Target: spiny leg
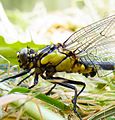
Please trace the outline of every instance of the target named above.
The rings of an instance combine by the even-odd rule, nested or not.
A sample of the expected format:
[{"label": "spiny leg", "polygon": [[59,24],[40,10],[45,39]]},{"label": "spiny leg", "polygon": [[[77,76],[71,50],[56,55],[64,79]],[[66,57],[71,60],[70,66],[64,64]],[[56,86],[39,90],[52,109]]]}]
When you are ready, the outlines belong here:
[{"label": "spiny leg", "polygon": [[[78,85],[82,85],[83,86],[81,90],[77,93],[77,98],[81,93],[84,89],[85,89],[86,85],[84,82],[78,81],[74,81],[72,80],[59,77],[52,77],[47,79],[53,80],[51,82],[54,84],[56,84],[57,81],[58,82],[62,83],[60,82],[64,83],[68,83]],[[56,79],[56,83],[55,80],[55,78]]]},{"label": "spiny leg", "polygon": [[32,72],[32,73],[20,81],[17,85],[18,86],[25,80],[34,74],[34,72]]},{"label": "spiny leg", "polygon": [[[55,80],[53,79],[60,80],[65,80],[62,82],[73,84],[80,85],[84,86],[82,88],[77,95],[77,98],[79,96],[81,92],[85,89],[86,85],[84,82],[79,81],[75,81],[63,78],[59,77],[53,77],[47,78],[46,76],[42,75],[41,76],[42,78],[46,80],[48,79],[53,80],[54,80],[55,83]],[[56,87],[53,87],[57,85],[54,85],[51,89],[51,91],[49,90],[50,92]],[[55,84],[54,82],[53,84]]]},{"label": "spiny leg", "polygon": [[[85,89],[86,85],[84,82],[79,81],[75,81],[63,78],[59,77],[53,77],[47,78],[46,76],[42,75],[41,76],[42,78],[46,80],[49,79],[54,81],[51,83],[56,84],[55,79],[61,81],[59,80],[63,80],[64,83],[68,83],[72,84],[81,85],[83,86],[81,90],[78,92],[77,97],[81,94],[81,92]],[[55,85],[47,92],[51,91],[50,92],[54,89],[56,85]]]},{"label": "spiny leg", "polygon": [[33,88],[37,83],[38,85],[38,75],[39,74],[35,73],[34,84],[33,85],[29,87],[29,89]]},{"label": "spiny leg", "polygon": [[28,73],[29,72],[31,71],[29,70],[25,70],[21,72],[20,73],[10,77],[4,79],[0,81],[1,82],[3,82],[7,80],[16,78],[24,75]]},{"label": "spiny leg", "polygon": [[51,88],[51,89],[44,94],[49,95],[50,95],[51,91],[56,87],[56,84],[54,84]]},{"label": "spiny leg", "polygon": [[[74,90],[75,92],[74,99],[73,97],[72,102],[74,106],[73,107],[74,111],[80,119],[81,120],[82,120],[81,116],[79,114],[76,109],[76,106],[77,98],[80,94],[85,88],[86,85],[84,85],[86,84],[80,81],[75,81],[63,78],[59,77],[50,77],[52,78],[47,78],[51,80],[50,82],[54,84],[59,84],[60,85]],[[81,90],[80,90],[78,94],[77,95],[77,90],[75,86],[74,86],[70,84],[82,85],[83,86]],[[45,81],[47,77],[46,77],[42,75],[43,78],[45,78]]]},{"label": "spiny leg", "polygon": [[[56,86],[56,84],[55,84],[50,88],[51,89],[44,94],[49,95],[51,92]],[[41,76],[42,78],[46,80],[48,79],[46,76],[42,75]],[[49,79],[51,79],[50,77]]]},{"label": "spiny leg", "polygon": [[77,111],[76,109],[77,97],[77,91],[76,87],[68,83],[56,83],[58,84],[65,87],[72,89],[75,91],[74,98],[72,100],[74,113],[78,115],[76,116],[78,116],[80,120],[82,120],[81,116],[80,115]]},{"label": "spiny leg", "polygon": [[77,97],[82,93],[86,86],[86,84],[85,83],[80,81],[76,81],[77,83],[77,85],[82,85],[83,87],[82,88],[77,95]]}]

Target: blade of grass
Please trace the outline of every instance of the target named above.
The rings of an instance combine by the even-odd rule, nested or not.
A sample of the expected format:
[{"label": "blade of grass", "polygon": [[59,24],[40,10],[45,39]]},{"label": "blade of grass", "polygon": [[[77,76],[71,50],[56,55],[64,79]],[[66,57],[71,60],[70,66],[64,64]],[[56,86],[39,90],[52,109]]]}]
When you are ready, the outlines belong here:
[{"label": "blade of grass", "polygon": [[95,114],[91,117],[90,116],[89,120],[94,120],[103,119],[109,117],[113,115],[115,115],[115,105],[111,105],[113,106],[110,106],[107,108]]}]

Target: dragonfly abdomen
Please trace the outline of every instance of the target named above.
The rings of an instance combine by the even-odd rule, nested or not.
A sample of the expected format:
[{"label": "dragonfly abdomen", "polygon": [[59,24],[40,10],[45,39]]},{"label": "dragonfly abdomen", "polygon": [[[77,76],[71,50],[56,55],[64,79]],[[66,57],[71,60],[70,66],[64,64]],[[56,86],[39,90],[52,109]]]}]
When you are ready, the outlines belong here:
[{"label": "dragonfly abdomen", "polygon": [[104,70],[115,70],[115,63],[105,62],[101,62],[103,63],[99,63],[99,66]]},{"label": "dragonfly abdomen", "polygon": [[90,61],[86,62],[88,61],[83,61],[83,63],[87,66],[91,66],[96,68],[97,69],[110,70],[115,70],[115,63],[111,62],[105,62],[104,60],[104,62]]}]

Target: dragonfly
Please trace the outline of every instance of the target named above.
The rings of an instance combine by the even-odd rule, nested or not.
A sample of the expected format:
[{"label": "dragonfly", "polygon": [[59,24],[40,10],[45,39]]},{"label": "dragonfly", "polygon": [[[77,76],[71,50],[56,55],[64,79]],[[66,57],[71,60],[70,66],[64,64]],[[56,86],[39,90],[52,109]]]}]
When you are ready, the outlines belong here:
[{"label": "dragonfly", "polygon": [[[84,82],[76,80],[72,80],[65,78],[61,77],[57,77],[54,75],[58,72],[74,73],[78,73],[83,75],[86,77],[93,77],[97,75],[100,76],[99,74],[99,70],[112,71],[110,70],[115,71],[115,15],[112,15],[87,26],[82,28],[79,30],[75,32],[67,39],[62,43],[55,44],[46,46],[46,47],[41,50],[37,51],[36,51],[29,47],[21,49],[21,51],[17,52],[17,57],[19,64],[20,68],[24,70],[19,73],[13,76],[11,76],[0,81],[1,82],[23,76],[28,73],[30,74],[23,79],[17,84],[19,85],[24,81],[29,78],[29,77],[34,75],[34,83],[28,88],[32,89],[36,84],[37,86],[39,77],[40,76],[44,79],[49,81],[54,84],[50,90],[46,93],[47,95],[57,86],[55,85],[60,85],[71,89],[74,90],[74,96],[72,100],[73,108],[74,113],[78,116],[80,120],[82,120],[82,118],[76,109],[77,104],[76,106],[78,96],[82,93],[86,86]],[[82,87],[80,91],[78,93],[76,86],[77,85],[81,85]]]}]

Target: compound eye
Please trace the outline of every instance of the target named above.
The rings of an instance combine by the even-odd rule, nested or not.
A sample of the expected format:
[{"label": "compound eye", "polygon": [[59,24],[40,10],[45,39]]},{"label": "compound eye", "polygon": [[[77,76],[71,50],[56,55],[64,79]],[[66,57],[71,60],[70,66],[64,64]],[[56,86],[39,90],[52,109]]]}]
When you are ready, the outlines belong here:
[{"label": "compound eye", "polygon": [[27,54],[28,51],[27,48],[23,48],[20,52],[20,54]]},{"label": "compound eye", "polygon": [[19,57],[19,58],[22,63],[26,63],[27,61],[27,54],[23,53],[24,54],[20,54]]},{"label": "compound eye", "polygon": [[20,52],[17,52],[17,56],[19,61],[17,62],[24,64],[27,62],[27,57],[28,59],[27,54],[27,48],[23,48]]}]

